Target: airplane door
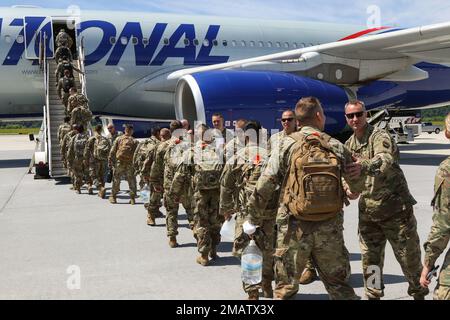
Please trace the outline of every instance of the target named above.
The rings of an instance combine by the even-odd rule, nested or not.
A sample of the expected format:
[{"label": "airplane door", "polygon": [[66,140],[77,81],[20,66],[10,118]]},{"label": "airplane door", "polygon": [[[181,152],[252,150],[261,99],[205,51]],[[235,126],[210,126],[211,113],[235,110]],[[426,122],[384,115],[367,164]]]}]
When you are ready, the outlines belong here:
[{"label": "airplane door", "polygon": [[45,17],[30,16],[24,17],[25,33],[24,31],[25,45],[25,59],[39,59],[41,41],[45,41],[46,53],[46,58],[53,58],[54,54],[54,50],[53,31],[52,21],[50,17]]}]

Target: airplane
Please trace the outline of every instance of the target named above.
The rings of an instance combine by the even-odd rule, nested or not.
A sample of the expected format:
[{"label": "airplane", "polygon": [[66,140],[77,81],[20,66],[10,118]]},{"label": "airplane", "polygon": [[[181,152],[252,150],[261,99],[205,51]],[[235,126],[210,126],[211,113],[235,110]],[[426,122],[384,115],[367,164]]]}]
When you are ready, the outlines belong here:
[{"label": "airplane", "polygon": [[54,54],[54,37],[62,27],[73,37],[78,47],[83,46],[87,85],[91,109],[96,116],[159,121],[177,118],[207,122],[213,113],[222,112],[229,127],[237,118],[258,119],[266,129],[278,128],[280,111],[294,107],[299,98],[306,96],[316,96],[322,101],[327,117],[326,131],[335,135],[345,127],[344,106],[349,100],[357,98],[364,101],[368,110],[415,109],[445,106],[450,104],[450,22],[440,24],[404,29],[386,27],[372,28],[361,26],[312,22],[253,20],[208,16],[187,16],[144,12],[84,11],[79,16],[69,16],[65,10],[20,6],[0,9],[0,119],[42,118],[45,99],[42,71],[39,65],[40,35],[46,34],[46,56],[52,58]]}]

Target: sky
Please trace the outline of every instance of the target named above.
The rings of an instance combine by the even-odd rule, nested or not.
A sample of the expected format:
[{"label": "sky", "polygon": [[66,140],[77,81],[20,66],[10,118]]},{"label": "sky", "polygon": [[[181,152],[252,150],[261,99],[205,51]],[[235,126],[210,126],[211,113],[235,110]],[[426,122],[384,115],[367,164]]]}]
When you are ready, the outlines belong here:
[{"label": "sky", "polygon": [[101,0],[61,0],[57,1],[45,0],[0,0],[0,6],[25,5],[36,5],[42,7],[65,9],[72,5],[77,5],[81,11],[90,9],[103,10],[138,11],[157,12],[196,15],[211,15],[248,18],[330,22],[372,26],[377,23],[384,26],[409,27],[450,21],[450,0],[397,0],[393,1],[383,0],[363,0],[359,1],[329,0],[199,0],[133,0],[123,1]]}]

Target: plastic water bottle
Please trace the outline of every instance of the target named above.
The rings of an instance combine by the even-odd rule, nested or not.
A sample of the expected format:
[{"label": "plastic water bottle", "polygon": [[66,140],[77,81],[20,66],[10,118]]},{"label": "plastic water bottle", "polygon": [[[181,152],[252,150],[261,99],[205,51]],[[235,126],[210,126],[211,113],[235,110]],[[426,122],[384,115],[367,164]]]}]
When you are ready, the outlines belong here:
[{"label": "plastic water bottle", "polygon": [[262,267],[263,259],[261,250],[257,246],[254,240],[251,240],[249,245],[244,249],[241,260],[241,278],[244,283],[250,285],[255,285],[261,283],[262,279]]},{"label": "plastic water bottle", "polygon": [[228,220],[224,222],[220,231],[220,233],[222,240],[227,241],[234,241],[235,231],[235,225],[236,219],[235,221],[235,216],[233,215],[230,220]]},{"label": "plastic water bottle", "polygon": [[140,199],[145,203],[149,202],[150,192],[150,190],[147,184],[146,184],[142,190],[140,192]]}]

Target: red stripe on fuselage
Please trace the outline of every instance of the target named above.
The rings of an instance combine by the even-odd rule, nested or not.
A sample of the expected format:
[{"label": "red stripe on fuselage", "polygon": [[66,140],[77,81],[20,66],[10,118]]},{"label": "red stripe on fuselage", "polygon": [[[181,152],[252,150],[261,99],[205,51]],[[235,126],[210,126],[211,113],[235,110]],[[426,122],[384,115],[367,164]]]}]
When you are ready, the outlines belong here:
[{"label": "red stripe on fuselage", "polygon": [[339,40],[340,41],[349,40],[351,39],[355,39],[370,33],[381,30],[388,29],[391,27],[380,27],[378,28],[373,28],[362,31],[359,32],[346,37]]}]

